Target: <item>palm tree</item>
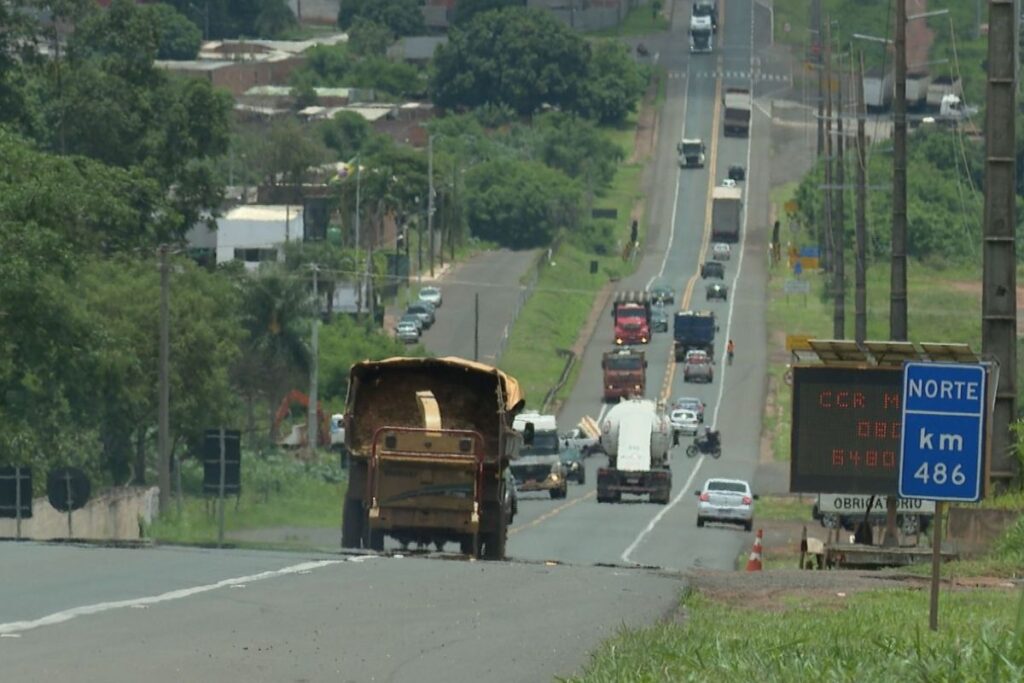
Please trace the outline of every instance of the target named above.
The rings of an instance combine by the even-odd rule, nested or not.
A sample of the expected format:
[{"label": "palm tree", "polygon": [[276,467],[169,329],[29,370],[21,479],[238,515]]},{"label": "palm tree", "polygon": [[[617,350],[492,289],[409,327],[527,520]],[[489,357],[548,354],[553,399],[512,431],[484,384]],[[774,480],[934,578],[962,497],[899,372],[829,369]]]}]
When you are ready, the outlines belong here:
[{"label": "palm tree", "polygon": [[270,423],[268,431],[271,439],[276,439],[273,417],[277,402],[290,388],[308,374],[311,360],[307,337],[313,308],[303,276],[300,272],[289,273],[276,266],[262,269],[255,277],[242,279],[243,324],[248,334],[242,357],[235,369],[235,379],[246,399],[249,410],[250,434],[255,430],[254,400],[261,396],[268,404]]}]

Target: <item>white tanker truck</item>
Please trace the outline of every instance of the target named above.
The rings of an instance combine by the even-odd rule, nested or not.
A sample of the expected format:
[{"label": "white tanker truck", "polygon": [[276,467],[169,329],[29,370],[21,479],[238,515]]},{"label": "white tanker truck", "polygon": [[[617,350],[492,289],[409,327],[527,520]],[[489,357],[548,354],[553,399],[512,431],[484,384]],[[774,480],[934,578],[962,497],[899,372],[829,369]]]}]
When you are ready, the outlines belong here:
[{"label": "white tanker truck", "polygon": [[597,502],[619,502],[622,494],[649,495],[651,502],[667,504],[671,497],[671,472],[669,468],[669,450],[675,443],[671,425],[662,405],[643,399],[632,399],[622,401],[610,409],[602,421],[600,442],[609,459],[608,467],[599,469],[597,475]]}]

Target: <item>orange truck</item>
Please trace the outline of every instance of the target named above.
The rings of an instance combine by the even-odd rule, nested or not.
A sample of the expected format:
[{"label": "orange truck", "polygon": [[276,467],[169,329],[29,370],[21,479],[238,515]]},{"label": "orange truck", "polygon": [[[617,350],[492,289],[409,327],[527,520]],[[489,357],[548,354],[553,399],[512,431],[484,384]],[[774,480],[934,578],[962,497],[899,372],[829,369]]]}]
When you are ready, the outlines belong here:
[{"label": "orange truck", "polygon": [[647,363],[644,352],[625,347],[606,352],[602,356],[603,384],[603,390],[604,400],[609,401],[624,398],[644,396],[646,385],[646,371]]}]

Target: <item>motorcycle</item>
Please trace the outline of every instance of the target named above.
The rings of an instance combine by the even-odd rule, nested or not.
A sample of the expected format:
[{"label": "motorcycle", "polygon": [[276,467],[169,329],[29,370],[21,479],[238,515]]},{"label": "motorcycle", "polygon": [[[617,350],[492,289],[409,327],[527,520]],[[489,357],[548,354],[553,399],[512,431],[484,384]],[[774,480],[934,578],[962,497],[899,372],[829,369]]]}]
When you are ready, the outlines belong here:
[{"label": "motorcycle", "polygon": [[709,455],[717,460],[721,455],[721,445],[720,438],[716,438],[713,443],[706,437],[698,437],[686,448],[686,456],[693,458],[699,453],[703,455]]}]

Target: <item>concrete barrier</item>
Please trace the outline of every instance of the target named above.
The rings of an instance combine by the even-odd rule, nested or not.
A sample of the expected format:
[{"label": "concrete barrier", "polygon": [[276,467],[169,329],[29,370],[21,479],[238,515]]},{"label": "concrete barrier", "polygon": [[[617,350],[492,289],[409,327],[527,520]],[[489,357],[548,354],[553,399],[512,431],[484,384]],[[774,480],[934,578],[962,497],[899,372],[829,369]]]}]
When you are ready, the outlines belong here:
[{"label": "concrete barrier", "polygon": [[[123,487],[111,489],[94,498],[84,507],[71,513],[72,538],[87,540],[139,540],[141,536],[140,522],[149,524],[158,514],[158,487]],[[54,509],[45,497],[33,500],[33,518],[21,520],[21,535],[22,539],[45,540],[69,538],[67,514]],[[0,538],[16,538],[16,519],[0,519]]]},{"label": "concrete barrier", "polygon": [[997,539],[1024,514],[1019,510],[1007,510],[964,508],[953,507],[949,509],[947,540],[961,557],[969,557],[981,555],[988,551],[993,543]]}]

